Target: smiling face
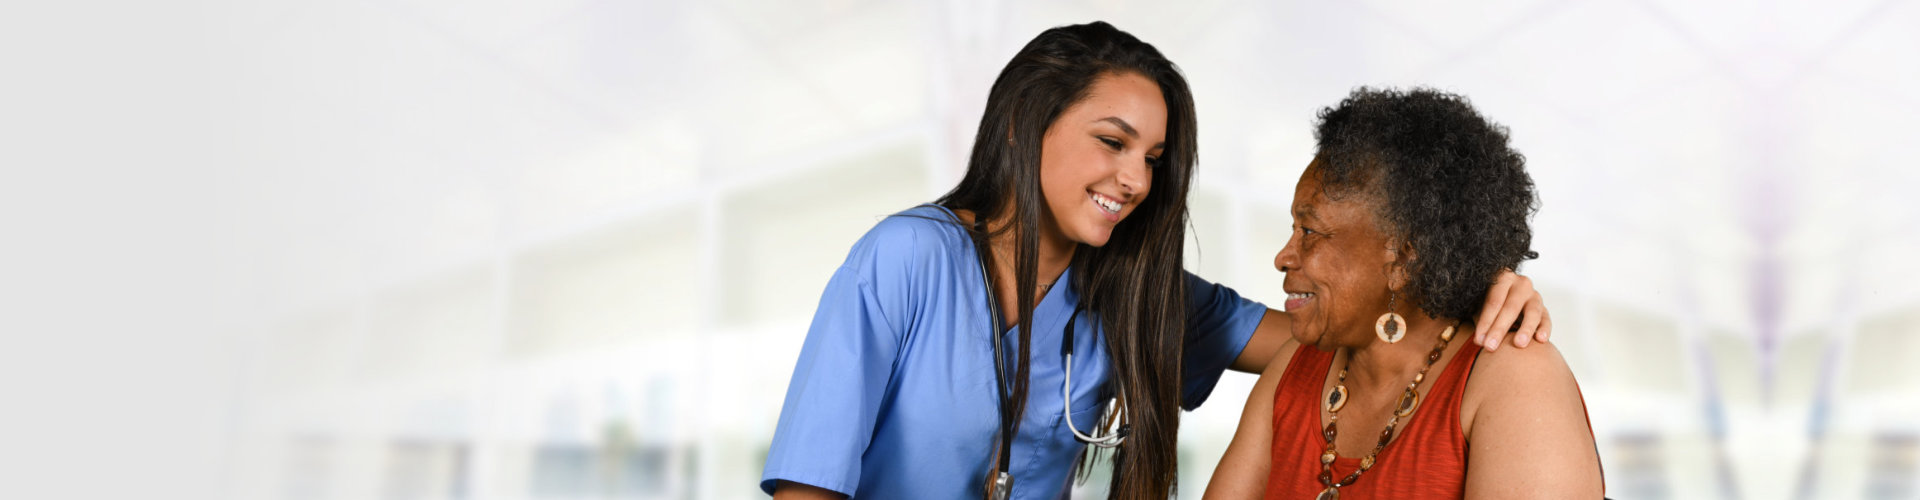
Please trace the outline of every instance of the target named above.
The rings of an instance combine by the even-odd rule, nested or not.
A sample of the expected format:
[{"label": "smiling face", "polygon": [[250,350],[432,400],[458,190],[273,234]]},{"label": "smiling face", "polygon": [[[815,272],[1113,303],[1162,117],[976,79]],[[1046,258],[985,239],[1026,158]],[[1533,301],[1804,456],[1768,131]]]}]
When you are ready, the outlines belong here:
[{"label": "smiling face", "polygon": [[1101,76],[1090,86],[1087,97],[1061,113],[1043,136],[1040,173],[1041,188],[1050,214],[1048,230],[1069,241],[1099,247],[1106,244],[1115,226],[1140,205],[1150,191],[1154,165],[1164,150],[1168,111],[1158,84],[1133,72]]},{"label": "smiling face", "polygon": [[[1336,347],[1363,345],[1373,339],[1373,324],[1387,309],[1391,273],[1396,256],[1389,239],[1378,226],[1371,197],[1357,192],[1330,199],[1318,178],[1320,158],[1316,157],[1298,181],[1292,207],[1294,225],[1288,242],[1275,258],[1275,268],[1286,274],[1283,287],[1288,294],[1284,309],[1292,316],[1291,333],[1296,340],[1329,351]],[[1403,293],[1398,304],[1403,315],[1413,310]]]}]

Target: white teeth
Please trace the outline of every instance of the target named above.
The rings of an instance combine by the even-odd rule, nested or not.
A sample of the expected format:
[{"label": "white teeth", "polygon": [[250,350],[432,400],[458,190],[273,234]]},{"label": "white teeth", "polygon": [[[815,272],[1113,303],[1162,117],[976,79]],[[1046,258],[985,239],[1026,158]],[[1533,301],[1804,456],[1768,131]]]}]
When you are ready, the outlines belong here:
[{"label": "white teeth", "polygon": [[[1298,300],[1306,300],[1312,298],[1314,294],[1310,293],[1287,293],[1287,304],[1292,304]],[[1303,302],[1301,306],[1305,305]]]},{"label": "white teeth", "polygon": [[1097,193],[1090,193],[1091,199],[1109,213],[1118,213],[1122,205],[1118,202]]}]

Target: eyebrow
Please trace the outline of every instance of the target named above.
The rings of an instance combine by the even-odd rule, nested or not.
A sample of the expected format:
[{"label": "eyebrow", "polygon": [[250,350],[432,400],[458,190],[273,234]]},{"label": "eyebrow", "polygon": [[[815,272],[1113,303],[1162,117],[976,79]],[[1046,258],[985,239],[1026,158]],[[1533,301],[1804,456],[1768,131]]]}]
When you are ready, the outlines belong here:
[{"label": "eyebrow", "polygon": [[1302,204],[1299,208],[1293,210],[1294,216],[1297,218],[1307,218],[1318,219],[1313,204]]},{"label": "eyebrow", "polygon": [[1111,123],[1117,126],[1125,133],[1129,136],[1138,139],[1139,134],[1132,126],[1122,119],[1110,116],[1094,121],[1098,122],[1103,121]]},{"label": "eyebrow", "polygon": [[[1131,125],[1121,118],[1111,116],[1095,120],[1095,122],[1108,122],[1113,124],[1120,128],[1127,135],[1135,139],[1139,139],[1140,135]],[[1165,147],[1164,141],[1154,147]]]}]

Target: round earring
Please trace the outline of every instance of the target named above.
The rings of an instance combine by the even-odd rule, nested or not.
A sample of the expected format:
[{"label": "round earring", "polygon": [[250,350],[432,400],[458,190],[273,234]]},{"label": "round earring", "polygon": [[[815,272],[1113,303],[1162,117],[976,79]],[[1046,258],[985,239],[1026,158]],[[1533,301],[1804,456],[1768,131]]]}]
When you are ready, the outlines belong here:
[{"label": "round earring", "polygon": [[1376,334],[1383,341],[1389,343],[1396,343],[1404,338],[1406,331],[1406,325],[1403,317],[1394,312],[1397,296],[1397,292],[1390,293],[1389,311],[1379,317],[1376,323]]}]

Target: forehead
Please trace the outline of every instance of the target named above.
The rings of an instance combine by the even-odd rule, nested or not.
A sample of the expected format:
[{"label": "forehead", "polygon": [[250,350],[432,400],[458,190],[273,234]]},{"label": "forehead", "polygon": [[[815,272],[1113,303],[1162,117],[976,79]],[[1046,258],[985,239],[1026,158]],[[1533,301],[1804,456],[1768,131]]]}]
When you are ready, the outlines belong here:
[{"label": "forehead", "polygon": [[1345,193],[1341,196],[1329,196],[1319,177],[1321,160],[1317,156],[1302,173],[1295,190],[1292,207],[1294,218],[1314,220],[1325,223],[1341,223],[1362,222],[1372,219],[1363,217],[1373,209],[1371,198],[1356,192]]},{"label": "forehead", "polygon": [[1080,125],[1090,125],[1106,116],[1120,118],[1145,135],[1164,136],[1167,118],[1167,108],[1159,86],[1151,80],[1136,73],[1110,73],[1096,78],[1087,91],[1087,96],[1064,112],[1062,118],[1073,118]]},{"label": "forehead", "polygon": [[1296,184],[1291,210],[1296,218],[1316,214],[1327,201],[1318,176],[1322,161],[1317,155],[1302,172],[1300,177]]}]

